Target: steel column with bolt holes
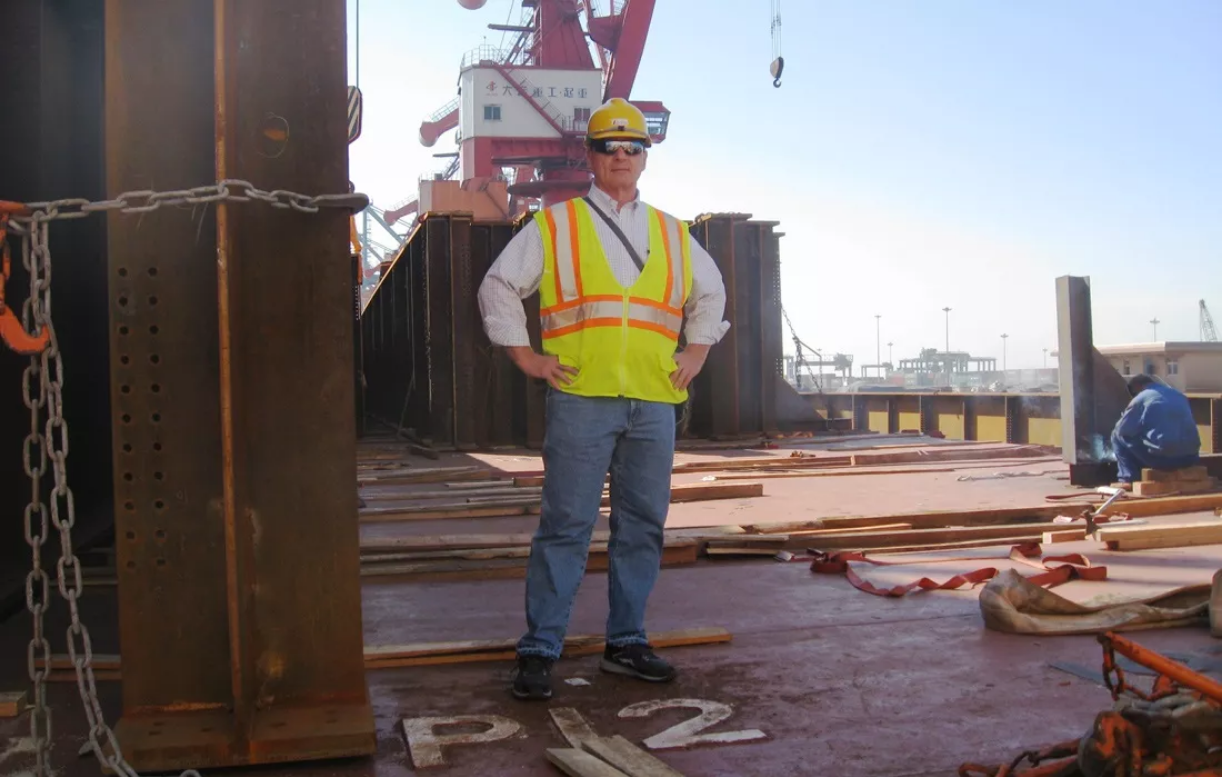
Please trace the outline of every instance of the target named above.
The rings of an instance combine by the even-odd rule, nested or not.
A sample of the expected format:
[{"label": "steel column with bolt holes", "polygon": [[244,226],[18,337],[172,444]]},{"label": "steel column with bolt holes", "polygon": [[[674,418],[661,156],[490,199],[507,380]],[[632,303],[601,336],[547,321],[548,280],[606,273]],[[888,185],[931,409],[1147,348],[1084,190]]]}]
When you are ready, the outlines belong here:
[{"label": "steel column with bolt holes", "polygon": [[[355,459],[352,294],[347,212],[300,213],[252,200],[108,216],[117,565],[124,672],[123,715],[116,730],[124,753],[136,769],[154,771],[293,761],[370,754],[375,750],[374,726],[363,670]],[[345,0],[109,0],[106,4],[106,153],[109,192],[190,187],[236,177],[260,187],[312,194],[347,192]]]}]

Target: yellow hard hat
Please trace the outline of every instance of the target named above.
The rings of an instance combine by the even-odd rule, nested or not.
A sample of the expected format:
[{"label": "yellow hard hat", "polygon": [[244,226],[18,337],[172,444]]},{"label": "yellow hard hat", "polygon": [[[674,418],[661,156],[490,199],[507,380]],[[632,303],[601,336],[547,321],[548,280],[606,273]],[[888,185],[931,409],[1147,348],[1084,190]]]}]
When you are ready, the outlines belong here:
[{"label": "yellow hard hat", "polygon": [[644,115],[640,110],[623,98],[612,98],[592,113],[588,122],[586,140],[590,141],[610,139],[633,139],[642,141],[647,147],[652,145]]}]

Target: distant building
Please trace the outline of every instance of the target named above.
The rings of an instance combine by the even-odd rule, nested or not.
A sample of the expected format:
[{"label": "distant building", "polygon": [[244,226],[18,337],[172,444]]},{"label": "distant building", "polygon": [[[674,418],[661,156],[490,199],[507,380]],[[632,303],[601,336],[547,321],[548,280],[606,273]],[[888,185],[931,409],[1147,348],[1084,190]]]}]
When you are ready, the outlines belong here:
[{"label": "distant building", "polygon": [[1162,342],[1107,346],[1099,346],[1098,350],[1124,378],[1143,373],[1156,376],[1165,383],[1182,391],[1206,393],[1222,392],[1222,342]]}]

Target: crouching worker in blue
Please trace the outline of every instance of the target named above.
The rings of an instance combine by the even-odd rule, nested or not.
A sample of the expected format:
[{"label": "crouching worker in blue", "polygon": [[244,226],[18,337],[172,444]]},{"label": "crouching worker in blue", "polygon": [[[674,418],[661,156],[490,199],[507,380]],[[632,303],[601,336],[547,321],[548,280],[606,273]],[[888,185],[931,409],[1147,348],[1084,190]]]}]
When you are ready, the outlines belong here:
[{"label": "crouching worker in blue", "polygon": [[1111,436],[1111,441],[1118,467],[1118,482],[1129,483],[1141,479],[1141,469],[1178,470],[1199,463],[1200,437],[1186,396],[1173,388],[1157,382],[1150,375],[1141,374],[1132,378],[1127,385],[1133,398],[1119,420]]}]

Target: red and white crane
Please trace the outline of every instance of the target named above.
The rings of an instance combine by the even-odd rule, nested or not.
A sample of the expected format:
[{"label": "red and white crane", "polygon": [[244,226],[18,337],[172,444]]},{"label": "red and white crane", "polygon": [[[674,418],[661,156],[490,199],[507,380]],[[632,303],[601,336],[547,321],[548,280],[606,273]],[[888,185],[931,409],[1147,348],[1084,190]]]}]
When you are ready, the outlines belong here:
[{"label": "red and white crane", "polygon": [[[506,217],[519,213],[538,200],[547,205],[584,194],[590,185],[582,139],[591,112],[612,96],[629,99],[641,62],[656,0],[520,0],[522,24],[488,25],[493,30],[517,34],[507,50],[485,46],[468,53],[461,62],[458,97],[434,113],[420,127],[420,142],[430,148],[446,132],[459,128],[459,164],[451,166],[451,175],[421,182],[420,198],[385,212],[390,224],[416,211],[468,203],[474,211],[496,203]],[[670,113],[661,102],[631,100],[645,115],[655,144],[664,140]],[[485,4],[480,0],[458,0],[463,7],[476,10]]]}]

